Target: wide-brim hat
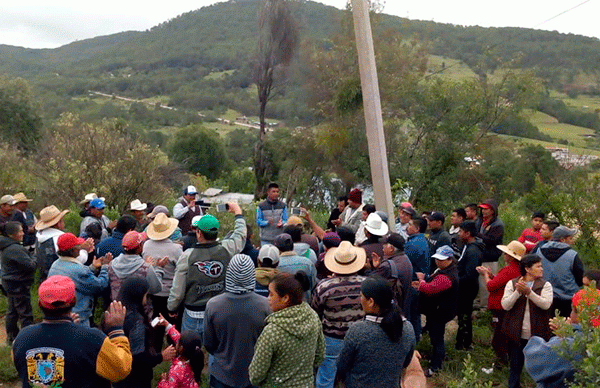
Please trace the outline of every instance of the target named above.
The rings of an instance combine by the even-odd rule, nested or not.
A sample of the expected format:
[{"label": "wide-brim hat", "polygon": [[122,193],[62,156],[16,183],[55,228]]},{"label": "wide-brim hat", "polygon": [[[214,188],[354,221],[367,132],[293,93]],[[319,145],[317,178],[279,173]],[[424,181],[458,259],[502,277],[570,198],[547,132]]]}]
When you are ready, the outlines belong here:
[{"label": "wide-brim hat", "polygon": [[325,255],[324,260],[325,267],[332,272],[338,274],[350,274],[355,273],[364,268],[366,261],[366,251],[362,248],[353,246],[349,241],[342,241],[338,248],[330,248]]},{"label": "wide-brim hat", "polygon": [[84,199],[79,202],[80,205],[82,205],[86,204],[90,202],[94,199],[100,198],[102,201],[106,201],[104,197],[98,197],[96,193],[89,193],[85,195]]},{"label": "wide-brim hat", "polygon": [[142,203],[139,199],[136,199],[130,203],[130,210],[133,210],[142,211],[148,208],[146,203]]},{"label": "wide-brim hat", "polygon": [[23,202],[31,202],[32,200],[33,199],[28,199],[24,193],[22,192],[20,192],[14,195],[13,196],[13,197],[16,202],[16,203]]},{"label": "wide-brim hat", "polygon": [[146,232],[148,237],[152,240],[162,240],[167,238],[171,236],[177,227],[179,222],[177,219],[168,217],[163,213],[158,213],[154,219],[148,226]]},{"label": "wide-brim hat", "polygon": [[35,225],[35,229],[39,231],[39,230],[43,230],[48,228],[56,224],[63,218],[65,214],[69,212],[69,209],[60,211],[56,206],[52,205],[42,209],[40,213],[40,219]]},{"label": "wide-brim hat", "polygon": [[518,241],[513,240],[507,245],[497,245],[496,247],[503,252],[514,258],[519,261],[520,261],[522,257],[526,252],[526,248],[523,244]]},{"label": "wide-brim hat", "polygon": [[389,230],[389,228],[387,224],[383,222],[383,221],[379,215],[375,213],[368,214],[369,215],[364,223],[364,228],[368,231],[373,235],[378,236],[383,236],[387,234]]}]

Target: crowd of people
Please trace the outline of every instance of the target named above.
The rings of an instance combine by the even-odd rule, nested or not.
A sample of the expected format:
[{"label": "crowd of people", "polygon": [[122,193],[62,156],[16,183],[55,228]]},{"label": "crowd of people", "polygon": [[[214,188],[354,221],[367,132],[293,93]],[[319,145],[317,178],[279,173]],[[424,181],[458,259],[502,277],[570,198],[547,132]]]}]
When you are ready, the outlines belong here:
[{"label": "crowd of people", "polygon": [[[252,245],[252,226],[246,223],[239,205],[231,201],[223,208],[234,216],[234,229],[224,234],[218,218],[205,212],[194,186],[187,186],[171,212],[166,206],[132,201],[127,213],[112,221],[104,213],[105,199],[89,192],[81,202],[79,235],[64,232],[67,211],[52,205],[41,209],[38,219],[28,208],[29,199],[22,193],[0,197],[0,242],[2,287],[8,301],[6,320],[7,343],[12,346],[14,362],[24,387],[46,386],[77,387],[151,387],[154,366],[171,360],[169,372],[162,374],[158,388],[198,387],[204,370],[208,371],[210,387],[333,387],[342,382],[345,387],[425,387],[426,379],[442,370],[446,349],[447,324],[457,318],[456,349],[469,351],[473,345],[473,311],[487,307],[492,313],[494,368],[510,367],[509,388],[518,388],[524,365],[540,386],[566,387],[574,372],[567,360],[551,368],[539,360],[552,353],[555,308],[575,325],[583,284],[600,280],[599,271],[585,271],[578,253],[571,247],[577,231],[535,212],[519,239],[504,245],[504,226],[494,199],[458,207],[451,212],[448,231],[444,213],[436,211],[418,213],[408,201],[400,204],[396,215],[388,215],[363,201],[361,189],[354,189],[339,199],[326,225],[317,225],[306,208],[290,208],[281,200],[278,184],[270,183],[266,199],[258,204],[255,221],[261,246]],[[34,325],[30,293],[37,272],[39,276],[38,302],[45,319]],[[426,332],[433,349],[425,368],[415,347]],[[94,311],[105,311],[100,320]]]}]

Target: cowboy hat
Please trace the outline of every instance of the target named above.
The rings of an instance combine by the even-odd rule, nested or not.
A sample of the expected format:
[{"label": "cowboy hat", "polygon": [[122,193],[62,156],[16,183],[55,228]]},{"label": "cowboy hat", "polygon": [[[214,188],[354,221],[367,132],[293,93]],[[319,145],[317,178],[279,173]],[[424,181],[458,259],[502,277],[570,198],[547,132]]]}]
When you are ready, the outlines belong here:
[{"label": "cowboy hat", "polygon": [[518,241],[517,241],[512,240],[508,245],[497,245],[496,247],[503,252],[514,258],[519,261],[520,261],[522,256],[526,253],[526,248],[523,244]]},{"label": "cowboy hat", "polygon": [[371,213],[363,224],[364,224],[364,228],[368,231],[373,235],[378,236],[383,236],[387,234],[389,230],[388,224],[384,223],[379,215],[375,213]]},{"label": "cowboy hat", "polygon": [[14,199],[17,203],[22,202],[31,202],[32,200],[27,198],[25,194],[23,192],[19,192],[13,196]]},{"label": "cowboy hat", "polygon": [[366,260],[366,253],[364,249],[359,247],[354,247],[349,241],[342,241],[338,248],[330,248],[325,255],[324,262],[326,268],[336,274],[350,274],[358,272],[365,266]]},{"label": "cowboy hat", "polygon": [[56,224],[63,218],[65,214],[69,212],[68,209],[61,212],[56,206],[52,205],[42,209],[40,212],[40,219],[35,225],[35,229],[39,231],[40,230],[46,229]]},{"label": "cowboy hat", "polygon": [[167,238],[171,236],[177,227],[179,222],[177,219],[168,217],[163,213],[158,213],[154,219],[148,226],[146,232],[149,238],[153,240],[162,240]]},{"label": "cowboy hat", "polygon": [[78,203],[81,205],[82,205],[86,204],[90,202],[94,199],[99,198],[103,201],[106,199],[103,197],[99,197],[95,194],[97,193],[88,193],[90,194],[86,194],[83,200]]},{"label": "cowboy hat", "polygon": [[147,204],[145,203],[140,203],[142,202],[138,199],[136,199],[130,203],[130,210],[134,210],[141,211],[145,210],[147,208]]}]

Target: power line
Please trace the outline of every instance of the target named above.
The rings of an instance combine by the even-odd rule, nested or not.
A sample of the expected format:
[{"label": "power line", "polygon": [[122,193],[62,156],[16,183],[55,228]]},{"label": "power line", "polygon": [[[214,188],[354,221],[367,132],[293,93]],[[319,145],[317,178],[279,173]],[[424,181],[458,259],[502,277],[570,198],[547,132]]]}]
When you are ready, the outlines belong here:
[{"label": "power line", "polygon": [[[586,0],[572,7],[553,16],[530,28],[535,29],[542,25],[563,15],[593,0]],[[424,78],[426,79],[430,77],[441,73],[458,65],[460,63],[456,63],[449,66],[427,75]],[[511,37],[502,43],[505,43],[515,38],[518,34]],[[489,47],[491,50],[501,43],[496,43]],[[489,36],[492,32],[487,32]]]}]

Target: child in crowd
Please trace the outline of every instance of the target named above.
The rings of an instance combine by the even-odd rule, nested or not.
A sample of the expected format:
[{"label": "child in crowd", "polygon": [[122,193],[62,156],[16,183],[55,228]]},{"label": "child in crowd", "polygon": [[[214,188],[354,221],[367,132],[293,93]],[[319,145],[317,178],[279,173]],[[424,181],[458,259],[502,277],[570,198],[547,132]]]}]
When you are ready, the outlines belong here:
[{"label": "child in crowd", "polygon": [[176,350],[177,355],[173,360],[168,373],[163,373],[159,382],[156,388],[198,388],[201,380],[201,376],[204,365],[204,355],[202,351],[202,340],[199,334],[191,330],[187,330],[180,334],[173,325],[166,321],[162,315],[160,315],[158,325],[164,326],[167,334],[177,345]]}]

